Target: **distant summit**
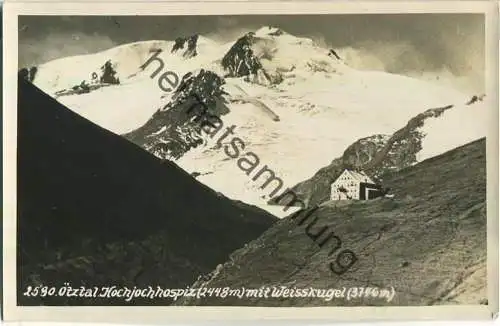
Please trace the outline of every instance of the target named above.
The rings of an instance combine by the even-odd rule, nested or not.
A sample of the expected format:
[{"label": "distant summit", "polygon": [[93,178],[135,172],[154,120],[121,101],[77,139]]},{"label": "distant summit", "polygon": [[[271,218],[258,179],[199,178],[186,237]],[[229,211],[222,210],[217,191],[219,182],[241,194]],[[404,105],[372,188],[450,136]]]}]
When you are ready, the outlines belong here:
[{"label": "distant summit", "polygon": [[260,28],[255,32],[256,37],[257,36],[262,36],[267,35],[276,36],[280,36],[286,33],[281,29],[277,27],[267,26],[265,26]]},{"label": "distant summit", "polygon": [[[267,38],[262,36],[262,28],[256,32],[249,32],[237,40],[222,59],[222,67],[227,73],[226,77],[245,77],[245,81],[263,85],[269,85],[281,83],[283,78],[280,72],[266,70],[262,62],[265,61],[273,61],[275,53],[277,50],[276,45],[273,40]],[[270,34],[278,31],[271,29]]]},{"label": "distant summit", "polygon": [[181,55],[185,58],[190,58],[194,57],[198,54],[197,51],[197,44],[199,36],[200,35],[196,34],[189,37],[180,37],[176,39],[175,38],[175,43],[172,48],[171,53],[175,53],[180,50],[184,50]]},{"label": "distant summit", "polygon": [[222,67],[228,71],[228,77],[241,77],[256,74],[262,69],[262,65],[259,60],[253,53],[252,46],[255,42],[255,33],[249,32],[237,40],[222,59]]}]

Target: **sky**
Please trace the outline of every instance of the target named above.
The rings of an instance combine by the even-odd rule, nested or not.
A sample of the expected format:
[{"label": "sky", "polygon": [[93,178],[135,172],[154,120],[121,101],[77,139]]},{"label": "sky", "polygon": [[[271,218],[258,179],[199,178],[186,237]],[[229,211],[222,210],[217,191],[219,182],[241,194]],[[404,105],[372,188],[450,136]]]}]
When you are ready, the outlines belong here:
[{"label": "sky", "polygon": [[218,41],[235,40],[244,33],[265,26],[276,26],[293,35],[313,38],[319,45],[340,50],[356,68],[380,70],[435,80],[439,79],[448,81],[457,87],[473,91],[484,90],[485,40],[484,16],[480,14],[355,14],[351,15],[257,15],[231,16],[26,16],[19,17],[19,66],[23,67],[40,64],[60,57],[97,52],[125,43],[154,39],[172,40],[180,36],[200,34]]}]

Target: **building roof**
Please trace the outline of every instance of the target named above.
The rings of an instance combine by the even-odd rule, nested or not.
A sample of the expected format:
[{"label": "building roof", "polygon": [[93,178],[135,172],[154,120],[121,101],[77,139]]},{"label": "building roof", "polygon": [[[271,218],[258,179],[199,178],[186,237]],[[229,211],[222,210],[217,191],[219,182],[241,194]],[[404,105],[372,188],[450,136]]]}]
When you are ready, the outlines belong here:
[{"label": "building roof", "polygon": [[362,171],[357,171],[347,170],[350,175],[357,181],[362,182],[367,182],[374,183],[372,179]]},{"label": "building roof", "polygon": [[[339,177],[345,174],[349,175],[354,181],[361,182],[375,183],[371,178],[362,171],[355,171],[346,169]],[[337,179],[336,182],[338,179],[337,177]]]}]

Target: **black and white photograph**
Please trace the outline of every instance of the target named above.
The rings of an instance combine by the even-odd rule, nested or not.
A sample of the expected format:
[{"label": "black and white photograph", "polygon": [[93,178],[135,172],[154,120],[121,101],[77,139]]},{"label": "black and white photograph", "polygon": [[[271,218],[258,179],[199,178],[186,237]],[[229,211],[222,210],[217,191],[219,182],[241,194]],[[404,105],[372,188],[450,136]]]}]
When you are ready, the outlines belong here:
[{"label": "black and white photograph", "polygon": [[15,243],[15,306],[42,306],[361,307],[491,306],[487,256],[488,239],[487,224],[489,216],[489,180],[491,152],[489,145],[497,95],[488,87],[486,12],[448,12],[217,14],[155,14],[143,15],[83,14],[17,15],[17,107],[3,107],[16,112],[15,175]]}]

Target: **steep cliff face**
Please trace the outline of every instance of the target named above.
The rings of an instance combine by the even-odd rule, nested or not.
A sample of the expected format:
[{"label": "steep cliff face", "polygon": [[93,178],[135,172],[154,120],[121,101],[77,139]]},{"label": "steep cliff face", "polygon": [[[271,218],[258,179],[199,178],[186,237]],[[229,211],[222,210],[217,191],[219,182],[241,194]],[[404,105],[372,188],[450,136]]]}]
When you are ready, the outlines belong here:
[{"label": "steep cliff face", "polygon": [[[487,304],[486,259],[486,141],[482,139],[396,172],[389,172],[383,180],[396,194],[394,198],[380,198],[368,201],[355,201],[341,205],[335,201],[326,202],[315,209],[303,211],[281,220],[254,241],[232,253],[228,261],[197,281],[192,287],[223,288],[228,286],[237,291],[222,297],[207,293],[201,298],[184,298],[174,304],[184,305],[277,306],[396,306],[470,304]],[[346,293],[337,298],[330,291],[348,289],[352,287],[370,289],[369,295],[348,299]],[[267,297],[261,294],[268,288]],[[309,296],[311,288],[316,292]]]},{"label": "steep cliff face", "polygon": [[197,44],[199,36],[197,34],[187,37],[180,37],[175,40],[175,44],[172,47],[171,52],[174,53],[180,51],[182,56],[187,59],[197,56]]},{"label": "steep cliff face", "polygon": [[259,60],[254,54],[252,47],[255,41],[255,33],[249,32],[237,40],[222,59],[222,67],[228,71],[228,77],[240,77],[258,73],[261,68],[262,70],[262,65]]},{"label": "steep cliff face", "polygon": [[98,78],[100,82],[100,83],[109,84],[120,84],[120,80],[116,77],[117,73],[111,60],[107,60],[104,64],[100,69],[101,72],[100,77],[98,74],[96,79]]},{"label": "steep cliff face", "polygon": [[164,107],[157,111],[145,125],[130,133],[123,135],[129,140],[142,147],[161,159],[177,159],[192,148],[196,147],[204,143],[204,134],[201,129],[203,125],[195,117],[205,110],[207,114],[219,117],[229,112],[224,99],[225,92],[221,89],[225,81],[213,72],[201,69],[198,73],[188,73],[182,79],[171,100]]},{"label": "steep cliff face", "polygon": [[171,298],[139,299],[128,302],[121,298],[55,297],[29,297],[22,295],[28,286],[48,285],[58,287],[67,282],[73,287],[113,286],[145,287],[159,285],[168,288],[182,288],[194,281],[198,275],[208,272],[227,259],[228,254],[259,235],[274,223],[275,217],[260,209],[228,199],[200,183],[172,162],[160,160],[121,137],[95,125],[69,110],[24,79],[19,77],[18,94],[18,148],[17,165],[18,305],[86,305],[169,304]]},{"label": "steep cliff face", "polygon": [[26,68],[22,68],[19,72],[19,77],[28,80],[29,82],[33,82],[35,79],[38,68],[35,66],[31,66],[33,67]]},{"label": "steep cliff face", "polygon": [[[285,74],[296,69],[293,65],[289,66],[285,62],[285,67],[281,67],[279,61],[276,57],[280,47],[280,37],[285,33],[278,29],[272,29],[264,33],[260,30],[256,32],[250,32],[238,39],[224,56],[221,61],[222,67],[226,72],[226,77],[231,77],[235,78],[244,77],[245,82],[268,86],[279,84],[283,82]],[[266,61],[266,65],[262,64]]]}]

